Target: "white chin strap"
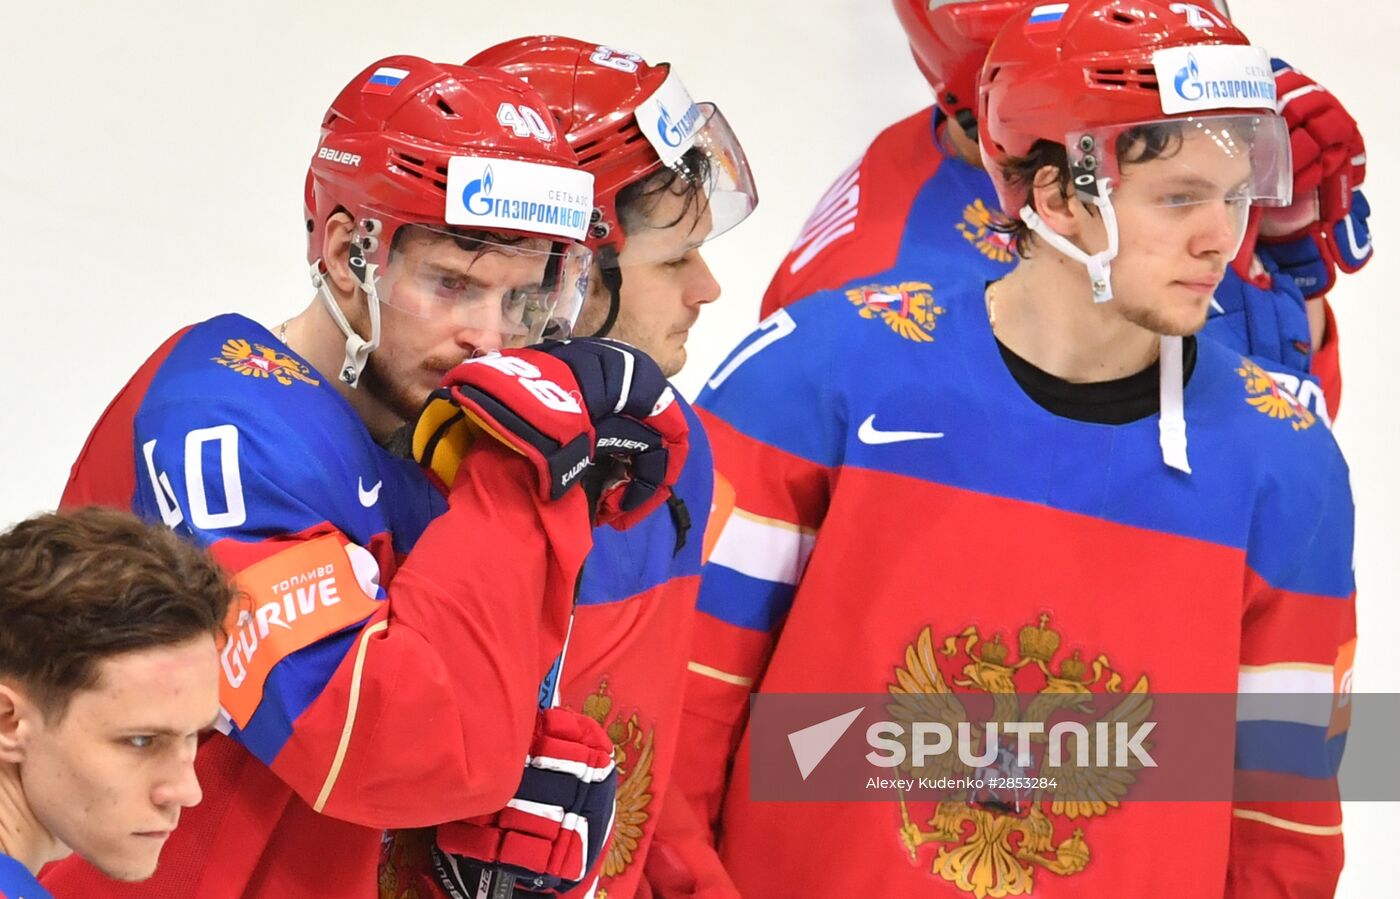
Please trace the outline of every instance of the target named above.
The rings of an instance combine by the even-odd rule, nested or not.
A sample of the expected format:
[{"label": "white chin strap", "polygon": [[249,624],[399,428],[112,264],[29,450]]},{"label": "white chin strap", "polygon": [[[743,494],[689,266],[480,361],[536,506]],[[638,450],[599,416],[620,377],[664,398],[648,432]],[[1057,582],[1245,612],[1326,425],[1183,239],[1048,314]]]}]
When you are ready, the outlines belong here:
[{"label": "white chin strap", "polygon": [[363,339],[351,326],[340,307],[325,275],[321,273],[319,260],[311,265],[311,280],[320,298],[340,330],[346,336],[345,357],[338,377],[351,388],[357,388],[370,354],[380,345],[380,305],[375,284],[375,264],[364,265],[364,277],[357,279],[366,297],[370,319],[370,336],[368,340]]},{"label": "white chin strap", "polygon": [[1047,226],[1034,210],[1028,205],[1023,206],[1020,212],[1021,218],[1028,228],[1064,255],[1087,266],[1094,303],[1107,302],[1113,298],[1111,279],[1111,263],[1119,251],[1119,233],[1115,211],[1110,199],[1111,186],[1106,177],[1097,181],[1097,194],[1091,195],[1080,191],[1080,197],[1087,197],[1091,203],[1099,209],[1104,221],[1108,244],[1103,251],[1090,255],[1066,238]]},{"label": "white chin strap", "polygon": [[[1020,217],[1030,230],[1064,255],[1087,267],[1094,303],[1103,303],[1112,300],[1111,263],[1119,251],[1119,232],[1115,211],[1110,199],[1111,187],[1106,177],[1096,181],[1097,192],[1087,197],[1103,216],[1108,244],[1105,250],[1091,255],[1048,227],[1029,205],[1021,207]],[[1191,470],[1188,462],[1184,398],[1183,342],[1181,337],[1163,335],[1160,339],[1159,364],[1159,442],[1164,463],[1172,468],[1189,474]]]}]

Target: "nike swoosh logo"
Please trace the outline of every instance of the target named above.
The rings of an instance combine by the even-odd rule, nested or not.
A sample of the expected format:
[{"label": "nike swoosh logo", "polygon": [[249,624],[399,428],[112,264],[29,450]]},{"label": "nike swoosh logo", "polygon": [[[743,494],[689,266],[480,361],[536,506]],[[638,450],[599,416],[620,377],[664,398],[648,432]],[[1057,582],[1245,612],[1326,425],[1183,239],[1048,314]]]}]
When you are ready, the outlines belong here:
[{"label": "nike swoosh logo", "polygon": [[871,445],[878,445],[917,440],[941,438],[945,435],[941,432],[902,431],[887,431],[877,430],[874,425],[875,414],[871,414],[860,426],[857,437],[861,442]]},{"label": "nike swoosh logo", "polygon": [[382,486],[382,480],[378,481],[371,488],[367,489],[364,487],[362,478],[358,478],[357,483],[359,500],[362,506],[366,508],[372,507],[378,502],[380,490]]}]

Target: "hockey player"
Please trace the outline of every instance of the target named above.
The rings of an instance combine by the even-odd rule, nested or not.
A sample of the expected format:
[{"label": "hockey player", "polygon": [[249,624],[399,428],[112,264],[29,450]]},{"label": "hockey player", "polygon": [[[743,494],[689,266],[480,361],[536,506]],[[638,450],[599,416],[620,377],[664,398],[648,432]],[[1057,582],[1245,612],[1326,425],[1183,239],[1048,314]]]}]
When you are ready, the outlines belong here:
[{"label": "hockey player", "polygon": [[194,770],[194,744],[200,731],[211,726],[218,709],[217,640],[234,593],[226,577],[204,553],[124,512],[90,508],[71,513],[38,515],[0,535],[0,711],[0,898],[49,899],[33,876],[47,862],[77,852],[110,877],[131,881],[148,879],[183,810],[200,802],[201,794]]},{"label": "hockey player", "polygon": [[[938,252],[951,264],[995,278],[1009,269],[1013,255],[1006,237],[990,227],[995,208],[992,186],[981,165],[976,136],[975,79],[993,35],[1026,0],[895,0],[894,6],[909,39],[915,61],[935,92],[936,104],[884,130],[857,163],[840,176],[818,205],[767,289],[762,306],[763,315],[818,290],[852,285],[906,256]],[[1219,288],[1205,334],[1266,361],[1318,412],[1335,412],[1341,399],[1337,331],[1323,296],[1334,282],[1336,270],[1354,271],[1370,259],[1367,206],[1358,189],[1365,172],[1364,147],[1355,123],[1332,94],[1276,60],[1283,113],[1292,127],[1298,201],[1292,210],[1270,210],[1257,217],[1234,266]],[[1229,15],[1224,2],[1200,3],[1197,16]],[[1310,373],[1322,383],[1327,402],[1300,375]],[[1267,239],[1255,240],[1261,227]]]},{"label": "hockey player", "polygon": [[[664,404],[670,388],[646,356],[619,344],[576,341],[518,350],[546,334],[567,335],[585,286],[589,253],[581,244],[592,205],[591,176],[579,170],[537,93],[503,74],[397,55],[368,66],[343,89],[326,114],[307,180],[308,257],[316,296],[304,311],[270,331],[239,315],[223,315],[176,333],[154,354],[108,408],[75,465],[63,502],[128,506],[210,548],[247,593],[221,654],[223,721],[197,754],[206,797],[168,844],[160,872],[138,891],[141,897],[374,897],[383,831],[476,817],[566,778],[574,828],[562,828],[539,806],[524,804],[549,848],[534,871],[545,882],[566,887],[600,850],[612,809],[611,744],[595,721],[563,709],[538,712],[539,693],[564,641],[580,563],[591,545],[590,500],[576,487],[594,455],[647,459],[648,479],[620,474],[597,499],[600,521],[619,521],[663,501],[685,454],[685,419]],[[445,404],[467,425],[466,460],[448,481],[431,477],[404,453],[404,426]],[[67,861],[47,877],[58,895],[137,895]],[[630,446],[595,447],[595,436],[619,426],[635,436]],[[437,443],[420,439],[414,451],[430,462]]]},{"label": "hockey player", "polygon": [[[713,673],[687,690],[682,783],[718,822],[721,856],[744,895],[847,896],[869,891],[873,875],[883,896],[1192,897],[1331,896],[1343,858],[1338,802],[1227,802],[1137,802],[1124,779],[1088,776],[1065,802],[1040,793],[1022,802],[756,802],[750,694],[855,693],[926,697],[925,721],[944,703],[1020,694],[1121,696],[1141,703],[1171,693],[1235,693],[1320,692],[1323,708],[1341,708],[1354,645],[1353,512],[1345,465],[1328,429],[1247,358],[1193,334],[1204,324],[1211,295],[1244,237],[1250,203],[1288,202],[1288,128],[1276,113],[1268,57],[1234,28],[1152,0],[1077,0],[1018,11],[995,39],[981,77],[979,137],[1001,208],[1015,211],[1021,257],[1002,279],[942,277],[941,257],[902,257],[858,287],[815,294],[774,313],[717,369],[699,403],[721,477],[731,482],[734,505],[704,572],[699,606],[711,617],[699,661]],[[1293,791],[1335,795],[1335,765],[1346,726],[1339,712],[1332,722],[1290,713],[1225,724],[1237,755],[1227,781],[1277,779]]]},{"label": "hockey player", "polygon": [[[595,264],[576,331],[622,339],[649,354],[669,377],[682,368],[689,327],[721,290],[701,256],[701,245],[739,224],[756,206],[757,197],[744,152],[721,112],[711,103],[695,103],[669,64],[650,64],[637,54],[567,37],[535,36],[508,41],[473,56],[468,65],[498,68],[527,81],[544,99],[584,169],[594,175],[594,210],[588,240]],[[712,464],[703,432],[687,404],[677,399],[690,424],[690,452],[669,504],[624,533],[600,527],[586,565],[563,680],[564,703],[596,718],[613,737],[620,776],[618,818],[598,889],[612,899],[654,895],[723,895],[732,888],[685,804],[668,802],[704,534],[713,490]],[[415,887],[423,898],[438,891],[412,872],[429,869],[425,834],[403,834],[389,853],[384,899],[399,899]],[[452,846],[451,828],[443,828],[442,847]]]}]

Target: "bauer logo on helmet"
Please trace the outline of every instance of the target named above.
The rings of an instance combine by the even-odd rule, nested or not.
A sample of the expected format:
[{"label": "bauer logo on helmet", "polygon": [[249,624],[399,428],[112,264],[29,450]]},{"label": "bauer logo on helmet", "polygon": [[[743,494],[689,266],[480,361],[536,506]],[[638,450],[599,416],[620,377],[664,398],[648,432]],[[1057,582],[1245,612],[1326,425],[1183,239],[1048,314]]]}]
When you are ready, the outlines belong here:
[{"label": "bauer logo on helmet", "polygon": [[324,146],[317,151],[317,157],[339,164],[354,167],[361,166],[362,156],[345,151],[340,151],[330,147]]}]

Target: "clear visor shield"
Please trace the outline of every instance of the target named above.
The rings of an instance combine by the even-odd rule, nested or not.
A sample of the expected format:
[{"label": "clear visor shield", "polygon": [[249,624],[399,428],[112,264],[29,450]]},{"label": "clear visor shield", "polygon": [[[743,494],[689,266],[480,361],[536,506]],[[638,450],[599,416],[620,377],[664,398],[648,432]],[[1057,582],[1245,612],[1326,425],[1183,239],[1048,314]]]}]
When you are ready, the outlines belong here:
[{"label": "clear visor shield", "polygon": [[700,118],[688,139],[675,150],[681,155],[668,167],[675,176],[664,191],[649,191],[639,198],[639,208],[619,210],[628,239],[623,253],[628,264],[648,263],[678,257],[735,227],[752,213],[757,203],[757,193],[745,153],[721,112],[711,103],[696,103],[692,108]]},{"label": "clear visor shield", "polygon": [[[571,333],[586,293],[592,254],[581,245],[569,242],[425,224],[402,224],[368,209],[358,217],[357,243],[366,266],[361,282],[370,284],[380,304],[416,318],[484,335],[478,344],[504,347],[529,345],[545,338],[566,337]],[[387,247],[382,244],[387,225],[393,230]]]},{"label": "clear visor shield", "polygon": [[1287,206],[1291,201],[1292,171],[1288,129],[1282,117],[1266,113],[1171,118],[1069,135],[1066,143],[1077,190],[1092,198],[1110,184],[1112,205],[1121,213],[1133,208],[1158,208],[1173,218],[1173,227],[1217,234],[1228,244],[1227,258],[1234,258],[1244,238],[1251,206]]},{"label": "clear visor shield", "polygon": [[[699,103],[703,121],[692,149],[701,161],[701,171],[693,174],[703,178],[711,226],[706,239],[711,239],[726,232],[747,218],[753,211],[758,201],[756,189],[745,153],[729,124],[717,107],[709,103]],[[684,156],[677,166],[685,166],[688,160]]]}]

